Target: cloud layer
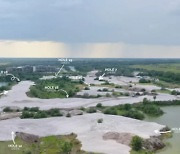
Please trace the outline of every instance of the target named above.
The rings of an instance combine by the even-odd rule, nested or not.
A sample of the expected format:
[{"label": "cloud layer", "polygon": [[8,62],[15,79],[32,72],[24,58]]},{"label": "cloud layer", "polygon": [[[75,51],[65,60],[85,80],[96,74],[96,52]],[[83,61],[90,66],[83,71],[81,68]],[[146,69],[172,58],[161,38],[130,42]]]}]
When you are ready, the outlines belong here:
[{"label": "cloud layer", "polygon": [[173,45],[180,45],[180,35],[179,31],[180,23],[180,0],[151,0],[147,1],[143,0],[0,0],[0,39],[11,40],[23,40],[56,41],[68,43],[86,43],[109,42],[123,42],[131,44],[142,44]]},{"label": "cloud layer", "polygon": [[108,57],[137,58],[141,57],[152,58],[180,58],[180,0],[151,0],[147,1],[143,0],[0,0],[0,41],[0,57]]},{"label": "cloud layer", "polygon": [[43,58],[51,57],[56,58],[61,57],[84,58],[180,58],[180,46],[173,46],[151,45],[138,45],[134,44],[116,43],[70,43],[64,43],[45,41],[28,41],[30,42],[24,41],[0,41],[0,57],[33,57],[31,58],[38,57],[45,57]]}]

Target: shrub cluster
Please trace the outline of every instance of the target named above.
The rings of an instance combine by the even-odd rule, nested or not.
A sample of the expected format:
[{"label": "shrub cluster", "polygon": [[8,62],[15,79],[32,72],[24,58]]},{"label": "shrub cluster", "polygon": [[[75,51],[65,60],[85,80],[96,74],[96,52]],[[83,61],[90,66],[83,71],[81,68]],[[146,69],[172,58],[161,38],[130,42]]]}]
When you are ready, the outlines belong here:
[{"label": "shrub cluster", "polygon": [[39,110],[39,108],[37,107],[33,107],[31,108],[25,107],[23,110],[21,117],[22,119],[31,118],[37,119],[51,117],[62,116],[61,111],[60,113],[59,109],[51,109],[46,111],[44,110]]},{"label": "shrub cluster", "polygon": [[133,150],[138,151],[142,149],[143,139],[138,136],[134,136],[131,141],[131,146]]}]

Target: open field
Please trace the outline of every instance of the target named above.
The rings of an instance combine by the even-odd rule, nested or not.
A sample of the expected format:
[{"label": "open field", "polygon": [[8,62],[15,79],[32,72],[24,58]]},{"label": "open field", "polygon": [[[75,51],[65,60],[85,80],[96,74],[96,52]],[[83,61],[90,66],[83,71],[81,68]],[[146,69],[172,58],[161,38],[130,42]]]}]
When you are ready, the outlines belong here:
[{"label": "open field", "polygon": [[152,70],[157,71],[167,72],[180,73],[180,63],[176,63],[174,64],[156,64],[142,65],[134,65],[131,67],[136,68],[148,70]]}]

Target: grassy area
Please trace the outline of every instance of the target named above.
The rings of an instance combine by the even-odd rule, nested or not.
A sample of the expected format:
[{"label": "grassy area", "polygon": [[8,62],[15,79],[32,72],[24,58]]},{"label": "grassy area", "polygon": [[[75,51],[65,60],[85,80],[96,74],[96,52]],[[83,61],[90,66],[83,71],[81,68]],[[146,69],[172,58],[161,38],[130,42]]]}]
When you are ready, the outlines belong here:
[{"label": "grassy area", "polygon": [[176,105],[180,105],[180,100],[174,100],[170,101],[155,101],[154,103],[159,106],[165,106]]},{"label": "grassy area", "polygon": [[[70,97],[74,96],[81,88],[82,90],[83,84],[80,82],[76,81],[72,81],[69,79],[65,77],[61,78],[59,78],[48,80],[39,80],[37,81],[35,86],[31,86],[30,91],[26,94],[31,97],[35,97],[43,99],[58,98],[65,98],[66,96],[65,90],[69,96]],[[57,87],[53,89],[48,89],[45,87]]]},{"label": "grassy area", "polygon": [[153,83],[156,85],[161,87],[170,88],[179,88],[180,86],[180,84],[174,83],[170,83],[165,81],[161,81],[160,79],[160,81]]},{"label": "grassy area", "polygon": [[134,65],[130,67],[136,69],[141,72],[140,75],[143,76],[149,76],[153,78],[157,78],[161,81],[156,83],[160,85],[158,86],[174,88],[175,87],[180,87],[180,63],[173,63],[175,64],[169,63],[171,64],[157,64],[139,65]]},{"label": "grassy area", "polygon": [[118,115],[132,118],[142,120],[148,115],[149,116],[160,116],[164,113],[163,112],[158,105],[157,106],[154,102],[144,101],[145,102],[134,104],[126,104],[114,106],[110,107],[104,106],[103,107],[101,103],[97,104],[97,106],[95,107],[93,107],[86,109],[83,110],[89,113],[93,113],[98,111],[96,110],[99,110],[105,114],[114,115]]},{"label": "grassy area", "polygon": [[157,85],[151,82],[149,83],[135,83],[133,84],[142,85]]},{"label": "grassy area", "polygon": [[171,91],[167,89],[159,89],[161,90],[156,90],[156,92],[160,93],[171,94]]},{"label": "grassy area", "polygon": [[180,73],[180,63],[177,63],[173,64],[156,64],[142,65],[134,65],[131,67],[136,68],[142,69],[149,70],[151,71],[152,70],[166,72]]},{"label": "grassy area", "polygon": [[[28,142],[16,137],[15,141],[17,145],[22,145],[22,148],[19,148],[19,150],[12,150],[12,149],[8,147],[8,145],[12,145],[13,143],[12,141],[0,142],[0,153],[3,154],[90,154],[90,153],[82,151],[81,148],[81,143],[76,139],[76,135],[72,134],[71,135],[59,136],[52,136],[40,138],[38,142]],[[93,154],[92,152],[91,154]]]},{"label": "grassy area", "polygon": [[[180,86],[180,84],[174,83],[170,82],[172,83],[164,81],[161,80],[159,81],[153,82],[155,81],[148,83],[138,83],[140,85],[152,85],[161,87],[166,88],[173,88],[171,89],[175,88],[179,88]],[[160,91],[160,92],[164,93],[168,93],[171,91],[166,91],[168,90],[164,91]],[[137,83],[133,83],[136,84],[137,84]]]}]

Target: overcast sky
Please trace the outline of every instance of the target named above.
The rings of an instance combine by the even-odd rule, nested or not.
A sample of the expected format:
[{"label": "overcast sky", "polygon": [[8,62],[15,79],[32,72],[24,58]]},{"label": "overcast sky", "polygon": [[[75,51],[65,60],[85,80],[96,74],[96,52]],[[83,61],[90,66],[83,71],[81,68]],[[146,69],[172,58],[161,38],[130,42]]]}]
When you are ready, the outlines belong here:
[{"label": "overcast sky", "polygon": [[106,57],[133,58],[137,57],[156,58],[180,58],[180,0],[97,0],[0,0],[0,57]]}]

